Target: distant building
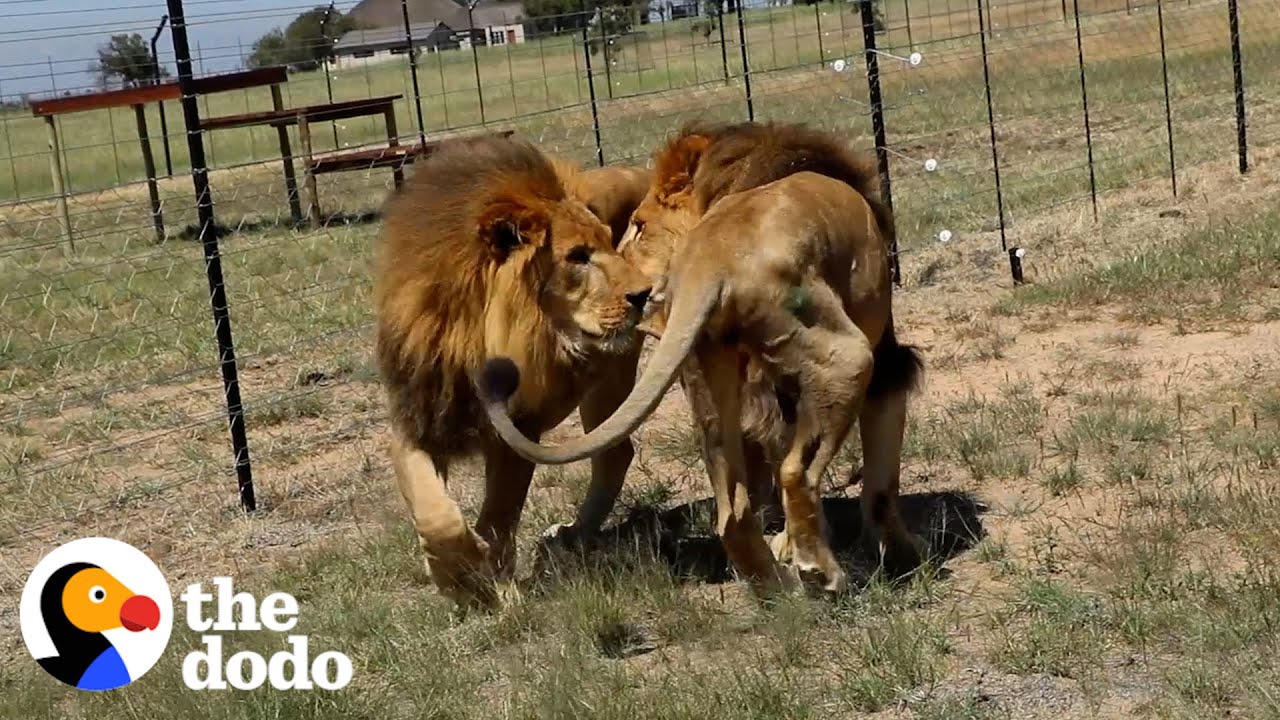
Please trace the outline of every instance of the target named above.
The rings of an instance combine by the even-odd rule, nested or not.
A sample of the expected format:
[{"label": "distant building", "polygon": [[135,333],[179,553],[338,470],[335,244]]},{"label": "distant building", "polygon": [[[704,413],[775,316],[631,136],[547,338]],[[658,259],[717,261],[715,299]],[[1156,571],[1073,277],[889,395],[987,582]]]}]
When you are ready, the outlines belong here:
[{"label": "distant building", "polygon": [[393,60],[407,52],[412,37],[412,47],[431,52],[459,48],[460,44],[453,29],[442,22],[428,23],[411,24],[408,38],[403,26],[353,30],[344,34],[334,45],[332,65],[336,68],[344,68]]},{"label": "distant building", "polygon": [[521,2],[487,2],[483,0],[469,13],[466,7],[449,0],[408,0],[409,34],[405,32],[402,0],[362,0],[347,15],[361,27],[343,35],[334,45],[334,65],[339,68],[394,60],[411,48],[431,52],[469,47],[474,45],[497,45],[523,43],[528,35],[526,13]]}]

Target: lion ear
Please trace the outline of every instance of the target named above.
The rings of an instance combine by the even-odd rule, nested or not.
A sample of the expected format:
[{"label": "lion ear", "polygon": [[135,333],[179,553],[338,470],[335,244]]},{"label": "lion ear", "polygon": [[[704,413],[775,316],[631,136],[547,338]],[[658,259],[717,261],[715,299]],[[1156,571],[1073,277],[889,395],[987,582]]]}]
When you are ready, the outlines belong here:
[{"label": "lion ear", "polygon": [[490,249],[499,262],[503,261],[517,248],[525,244],[540,245],[546,238],[549,219],[544,211],[532,205],[510,198],[497,200],[489,204],[481,215],[478,228],[480,238]]},{"label": "lion ear", "polygon": [[702,156],[711,143],[711,138],[701,134],[690,134],[681,137],[669,144],[659,159],[655,171],[661,196],[666,197],[673,195],[689,188]]}]

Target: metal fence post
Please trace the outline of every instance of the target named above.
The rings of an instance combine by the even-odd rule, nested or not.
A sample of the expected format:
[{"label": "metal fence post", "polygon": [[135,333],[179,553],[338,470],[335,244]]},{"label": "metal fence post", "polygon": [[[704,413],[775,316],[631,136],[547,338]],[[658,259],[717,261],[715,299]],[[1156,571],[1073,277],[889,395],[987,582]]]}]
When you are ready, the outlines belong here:
[{"label": "metal fence post", "polygon": [[819,54],[819,59],[818,66],[820,67],[825,64],[826,55],[823,40],[823,36],[821,20],[821,5],[816,3],[813,6],[815,14],[816,31]]},{"label": "metal fence post", "polygon": [[[864,45],[864,58],[874,139],[881,186],[881,195],[892,215],[893,204],[886,128],[879,73],[874,11],[871,0],[861,0],[860,7]],[[898,246],[895,232],[891,249],[893,280],[896,285],[901,285],[901,275],[898,254]]]},{"label": "metal fence post", "polygon": [[1168,68],[1166,50],[1165,29],[1163,11],[1163,0],[1157,0],[1157,12],[1161,57],[1161,61],[1166,118],[1166,123],[1170,176],[1173,196],[1177,197],[1178,191],[1174,141]]},{"label": "metal fence post", "polygon": [[590,48],[589,31],[590,17],[586,11],[587,5],[585,0],[582,4],[583,21],[581,31],[581,35],[587,78],[597,158],[599,166],[603,167],[605,163],[602,145],[597,98],[594,81]]},{"label": "metal fence post", "polygon": [[911,23],[911,17],[909,0],[903,0],[905,20],[908,44],[908,48],[914,50],[914,44]]},{"label": "metal fence post", "polygon": [[[167,116],[164,101],[157,102],[160,121],[167,177],[172,177],[173,171]],[[169,18],[167,14],[162,17],[150,42],[151,58],[153,65],[153,82],[157,84],[161,83],[161,69],[157,52],[157,42],[168,22]]]},{"label": "metal fence post", "polygon": [[240,395],[234,346],[220,259],[220,253],[208,178],[197,98],[193,88],[193,73],[182,0],[167,0],[185,124],[199,221],[199,238],[203,247],[210,294],[210,300],[220,358],[220,367],[226,400],[234,459],[241,505],[247,512],[256,509],[256,505],[243,407]]},{"label": "metal fence post", "polygon": [[411,75],[420,143],[425,146],[425,126],[418,74],[417,55],[413,39],[408,8],[407,0],[401,0],[401,8]]},{"label": "metal fence post", "polygon": [[1016,283],[1021,282],[1022,276],[1019,257],[1010,252],[1007,243],[1006,228],[997,140],[994,121],[994,110],[991,92],[987,40],[987,26],[983,0],[977,0],[983,68],[984,86],[987,109],[994,178],[996,193],[999,227],[1002,250],[1009,256],[1011,275]]},{"label": "metal fence post", "polygon": [[[335,4],[332,0],[325,10],[320,23],[320,37],[318,41],[326,50],[321,62],[321,68],[325,76],[327,96],[330,105],[334,102],[330,61],[333,49],[333,42],[329,40],[328,27],[332,15],[336,10]],[[331,121],[331,126],[334,148],[337,149],[341,148],[338,133],[338,125],[336,121]]]},{"label": "metal fence post", "polygon": [[1073,7],[1078,56],[1078,71],[1080,83],[1088,161],[1090,184],[1090,190],[1094,220],[1097,221],[1098,217],[1095,165],[1092,144],[1091,128],[1086,77],[1083,55],[1083,49],[1078,0],[1073,0]]},{"label": "metal fence post", "polygon": [[606,33],[606,25],[605,18],[606,6],[600,5],[598,9],[600,24],[600,31],[601,51],[603,55],[607,89],[609,99],[614,99],[614,83],[612,77],[612,69],[610,45],[610,41]]},{"label": "metal fence post", "polygon": [[[730,78],[730,74],[727,62],[727,43],[723,23],[723,0],[717,0],[715,14],[718,30],[720,43],[724,84],[728,84]],[[696,61],[696,52],[694,56]]]},{"label": "metal fence post", "polygon": [[1249,169],[1248,152],[1246,129],[1246,114],[1244,81],[1239,24],[1238,0],[1227,0],[1230,38],[1232,51],[1233,76],[1235,95],[1235,106],[1237,126],[1237,139],[1240,173],[1247,173]]},{"label": "metal fence post", "polygon": [[740,51],[742,62],[744,83],[749,121],[754,121],[754,109],[751,85],[751,74],[749,62],[742,5],[744,0],[735,0],[735,7],[740,45]]},{"label": "metal fence post", "polygon": [[[478,0],[472,0],[467,4],[468,22],[468,33],[470,40],[475,77],[481,124],[485,126],[486,122],[481,75],[478,60],[478,50],[476,44],[476,32],[474,26],[474,9]],[[488,38],[484,35],[484,41],[488,43]]]}]

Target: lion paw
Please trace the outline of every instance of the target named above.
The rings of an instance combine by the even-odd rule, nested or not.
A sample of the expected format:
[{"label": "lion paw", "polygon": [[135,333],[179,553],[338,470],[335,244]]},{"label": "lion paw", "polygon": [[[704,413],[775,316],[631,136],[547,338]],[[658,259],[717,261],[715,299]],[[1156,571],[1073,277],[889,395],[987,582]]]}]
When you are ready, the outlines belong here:
[{"label": "lion paw", "polygon": [[492,576],[489,544],[471,530],[464,534],[446,541],[439,541],[432,546],[422,543],[426,555],[424,565],[428,580],[437,587],[440,593],[462,607],[498,607],[498,597]]},{"label": "lion paw", "polygon": [[799,571],[794,565],[788,564],[784,564],[780,566],[780,578],[783,592],[790,595],[798,595],[802,593],[805,585],[804,581]]},{"label": "lion paw", "polygon": [[583,540],[583,533],[578,527],[571,523],[555,523],[542,532],[535,546],[534,557],[534,575],[547,573],[555,564],[554,560],[556,556],[570,553],[580,548]]},{"label": "lion paw", "polygon": [[829,593],[841,593],[848,588],[848,578],[831,551],[824,547],[805,547],[793,546],[789,548],[791,565],[796,569],[799,577],[805,586],[817,588]]},{"label": "lion paw", "polygon": [[550,557],[553,553],[574,551],[580,548],[583,540],[583,533],[574,523],[555,523],[542,532],[537,544],[539,557]]},{"label": "lion paw", "polygon": [[846,573],[838,567],[823,568],[816,565],[811,566],[797,566],[797,573],[802,583],[807,586],[819,588],[826,593],[838,594],[844,592],[848,586],[848,578]]},{"label": "lion paw", "polygon": [[872,553],[887,576],[894,578],[907,577],[922,565],[928,553],[927,543],[917,535],[905,531],[899,534],[886,533],[883,539],[873,534],[863,540],[871,547]]},{"label": "lion paw", "polygon": [[439,563],[431,563],[429,571],[432,581],[442,595],[448,598],[461,608],[468,609],[474,608],[497,609],[501,604],[498,588],[487,574],[472,569],[453,566],[443,566]]},{"label": "lion paw", "polygon": [[518,584],[513,580],[504,580],[496,583],[496,594],[499,605],[504,608],[519,604],[522,600],[522,596]]},{"label": "lion paw", "polygon": [[577,544],[580,534],[576,526],[572,523],[554,523],[541,533],[540,541],[543,545],[570,548]]},{"label": "lion paw", "polygon": [[794,549],[787,531],[783,529],[771,539],[769,543],[771,551],[777,561],[781,563],[789,563],[794,553]]}]

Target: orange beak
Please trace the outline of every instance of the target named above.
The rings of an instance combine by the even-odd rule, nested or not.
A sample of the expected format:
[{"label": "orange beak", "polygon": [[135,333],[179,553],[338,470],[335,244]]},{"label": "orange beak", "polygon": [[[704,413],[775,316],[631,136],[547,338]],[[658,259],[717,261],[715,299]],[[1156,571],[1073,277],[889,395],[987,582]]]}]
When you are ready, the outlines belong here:
[{"label": "orange beak", "polygon": [[160,611],[157,604],[149,597],[142,595],[136,595],[126,600],[121,607],[119,617],[122,625],[130,631],[137,632],[144,629],[153,630],[158,626],[160,618]]}]

